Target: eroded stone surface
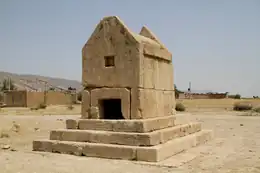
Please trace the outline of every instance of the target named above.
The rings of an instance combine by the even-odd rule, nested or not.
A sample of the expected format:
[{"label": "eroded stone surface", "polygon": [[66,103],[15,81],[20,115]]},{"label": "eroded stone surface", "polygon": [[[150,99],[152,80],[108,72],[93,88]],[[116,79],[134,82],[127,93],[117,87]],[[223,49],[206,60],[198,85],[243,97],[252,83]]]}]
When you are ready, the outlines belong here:
[{"label": "eroded stone surface", "polygon": [[100,115],[99,108],[95,106],[91,106],[88,110],[89,119],[100,119]]},{"label": "eroded stone surface", "polygon": [[[91,107],[100,107],[99,102],[100,100],[109,99],[121,99],[121,108],[122,114],[125,119],[130,119],[130,92],[128,89],[124,88],[96,88],[98,89],[93,89],[91,92]],[[102,110],[100,110],[102,116]],[[101,116],[100,118],[105,118]]]},{"label": "eroded stone surface", "polygon": [[78,121],[73,119],[67,119],[66,122],[66,128],[69,129],[78,129]]},{"label": "eroded stone surface", "polygon": [[[90,89],[91,106],[99,107],[102,116],[102,109],[98,102],[103,99],[111,99],[116,98],[122,100],[122,113],[125,119],[143,119],[160,116],[168,116],[176,113],[171,109],[175,107],[173,76],[172,55],[167,49],[151,31],[147,27],[143,27],[140,34],[133,33],[117,16],[109,16],[100,21],[93,33],[82,49],[82,82],[86,87]],[[86,98],[83,104],[85,106],[82,110],[83,118],[87,117],[86,108],[88,104],[88,99]]]},{"label": "eroded stone surface", "polygon": [[158,117],[149,119],[133,120],[107,120],[101,119],[97,120],[91,119],[85,120],[87,119],[82,119],[78,120],[78,128],[84,130],[98,130],[105,131],[126,132],[134,132],[143,133],[161,129],[174,126],[175,117],[173,116],[166,116],[164,117]]},{"label": "eroded stone surface", "polygon": [[90,107],[90,92],[86,90],[83,90],[82,92],[82,96],[81,111],[81,118],[84,119],[88,119],[89,117],[88,111]]},{"label": "eroded stone surface", "polygon": [[157,162],[168,158],[178,153],[200,144],[204,143],[213,137],[211,131],[201,131],[187,136],[171,140],[166,143],[154,146],[148,147],[131,146],[123,145],[106,144],[96,143],[80,142],[62,141],[48,140],[38,141],[33,141],[33,149],[36,151],[42,151],[62,153],[68,154],[79,155],[83,155],[93,157],[98,157],[114,159],[136,160],[141,161],[153,162]]},{"label": "eroded stone surface", "polygon": [[50,139],[53,140],[69,141],[82,142],[100,143],[109,144],[130,145],[131,146],[152,146],[161,144],[166,142],[175,138],[186,136],[200,131],[201,127],[200,123],[190,123],[192,124],[187,124],[164,129],[158,130],[151,132],[144,133],[122,132],[105,131],[89,130],[52,130],[51,132]]}]

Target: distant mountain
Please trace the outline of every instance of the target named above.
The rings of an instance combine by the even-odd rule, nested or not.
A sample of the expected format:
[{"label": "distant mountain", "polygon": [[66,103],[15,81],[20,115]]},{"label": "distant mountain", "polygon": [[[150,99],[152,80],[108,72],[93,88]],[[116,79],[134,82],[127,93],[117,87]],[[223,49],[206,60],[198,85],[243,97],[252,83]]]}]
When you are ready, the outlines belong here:
[{"label": "distant mountain", "polygon": [[74,80],[64,79],[60,78],[56,78],[44,76],[35,75],[27,74],[18,74],[6,72],[1,72],[0,70],[0,82],[1,82],[6,78],[7,80],[8,76],[15,84],[18,89],[28,89],[28,90],[32,87],[37,89],[40,90],[44,90],[45,86],[44,83],[36,82],[38,83],[35,82],[36,80],[37,79],[49,82],[48,83],[48,84],[58,87],[66,89],[69,87],[75,88],[78,90],[82,89],[80,81]]}]

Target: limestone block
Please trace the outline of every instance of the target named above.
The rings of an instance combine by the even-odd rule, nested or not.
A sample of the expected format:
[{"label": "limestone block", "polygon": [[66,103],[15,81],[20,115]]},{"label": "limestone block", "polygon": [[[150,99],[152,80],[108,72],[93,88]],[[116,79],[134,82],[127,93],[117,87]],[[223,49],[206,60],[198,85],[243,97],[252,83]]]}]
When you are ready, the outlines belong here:
[{"label": "limestone block", "polygon": [[89,118],[92,119],[100,119],[100,117],[99,108],[97,107],[91,106],[88,111]]},{"label": "limestone block", "polygon": [[135,87],[133,88],[131,88],[131,109],[130,107],[131,111],[131,119],[142,119],[142,116],[140,111],[139,110],[140,101],[139,98],[139,89]]},{"label": "limestone block", "polygon": [[41,151],[52,152],[52,148],[53,142],[48,140],[34,140],[33,143],[33,151]]},{"label": "limestone block", "polygon": [[149,44],[144,44],[144,46],[143,53],[150,56],[157,57],[159,59],[161,59],[170,63],[172,59],[172,57],[171,53],[167,51],[168,50],[162,48],[158,46],[156,46]]},{"label": "limestone block", "polygon": [[[91,106],[98,107],[99,107],[99,100],[106,99],[121,99],[121,106],[123,117],[126,119],[130,119],[130,92],[128,89],[124,88],[100,88],[96,89],[93,89],[91,92]],[[104,117],[99,117],[102,118]]]},{"label": "limestone block", "polygon": [[162,117],[146,119],[143,120],[144,124],[144,132],[149,132],[157,130],[164,129],[169,127],[173,127],[175,125],[174,120],[175,122],[175,117],[173,116],[164,116]]},{"label": "limestone block", "polygon": [[127,146],[120,145],[104,144],[94,144],[90,143],[84,147],[83,150],[83,155],[89,156],[92,157],[108,158],[113,159],[119,159],[130,160],[134,160],[136,157],[136,152],[135,148]]},{"label": "limestone block", "polygon": [[101,119],[96,119],[98,120],[92,119],[85,120],[83,119],[81,120],[79,120],[78,125],[79,129],[84,130],[97,130],[112,131],[113,129],[113,125],[112,123],[108,123],[105,121]]},{"label": "limestone block", "polygon": [[90,132],[82,130],[76,130],[66,129],[68,130],[64,129],[66,130],[52,130],[50,133],[50,140],[55,140],[66,141],[70,141],[85,142],[89,142],[90,140]]},{"label": "limestone block", "polygon": [[50,136],[49,139],[52,140],[63,140],[63,131],[59,130],[61,131],[57,130],[53,130],[50,132]]},{"label": "limestone block", "polygon": [[53,140],[33,141],[33,147],[34,151],[43,151],[63,153],[69,154],[90,156],[91,157],[98,157],[116,159],[136,160],[141,161],[156,162],[161,161],[176,154],[195,146],[204,143],[209,140],[213,137],[212,131],[202,131],[183,137],[174,139],[167,142],[166,143],[148,147],[131,146],[108,144],[94,143],[82,142],[60,141]]},{"label": "limestone block", "polygon": [[88,119],[88,112],[87,112],[90,107],[90,92],[86,90],[83,90],[82,93],[82,98],[81,107],[82,105],[81,110],[81,118],[84,119]]},{"label": "limestone block", "polygon": [[163,144],[158,145],[150,147],[138,147],[137,150],[137,160],[144,161],[152,162],[156,162],[164,160],[172,156],[188,149],[197,145],[201,144],[202,140],[200,139],[205,139],[204,141],[211,139],[211,135],[212,136],[210,131],[201,131],[181,138],[177,138],[169,141]]},{"label": "limestone block", "polygon": [[69,129],[77,129],[78,127],[78,121],[73,119],[67,119],[66,122],[66,128]]},{"label": "limestone block", "polygon": [[175,138],[186,136],[190,134],[196,133],[197,132],[201,130],[201,126],[199,125],[202,123],[192,123],[188,124],[185,124],[176,126],[169,128],[162,129],[160,132],[161,134],[161,143],[164,143]]},{"label": "limestone block", "polygon": [[[173,69],[173,65],[171,63],[167,63],[162,61],[158,61],[157,63],[157,67],[156,72],[157,72],[155,78],[155,87],[156,89],[169,90],[174,90],[174,80]],[[165,77],[166,76],[168,77]]]},{"label": "limestone block", "polygon": [[150,89],[140,89],[138,90],[139,94],[138,97],[139,103],[140,103],[138,108],[139,114],[138,116],[141,116],[142,119],[150,118],[155,117],[167,116],[172,115],[174,107],[175,107],[175,101],[173,97],[172,99],[172,95],[175,93],[172,91],[166,91]]},{"label": "limestone block", "polygon": [[123,121],[121,120],[119,121],[113,121],[112,124],[113,124],[112,126],[112,130],[116,132],[144,132],[145,129],[144,128],[143,122],[139,121],[131,120],[127,120]]},{"label": "limestone block", "polygon": [[[185,124],[187,125],[176,126],[158,130],[151,132],[142,133],[122,132],[107,131],[87,130],[52,130],[51,132],[50,139],[53,140],[69,141],[86,142],[97,143],[114,144],[134,146],[150,146],[157,145],[161,143],[164,143],[175,138],[189,135],[189,134],[197,132],[195,128],[196,124]],[[186,133],[183,133],[183,129],[185,129]],[[187,133],[188,131],[191,133]]]},{"label": "limestone block", "polygon": [[124,145],[135,146],[149,146],[158,145],[160,142],[160,134],[156,132],[157,133],[134,133],[116,132],[112,132],[96,131],[92,131],[90,135],[90,142],[95,143],[114,144]]},{"label": "limestone block", "polygon": [[98,130],[105,131],[126,132],[137,132],[142,133],[149,132],[174,126],[175,117],[173,116],[166,116],[162,117],[159,117],[147,119],[131,120],[108,120],[100,119],[94,120],[96,119],[82,119],[78,120],[78,125],[79,129],[84,130]]},{"label": "limestone block", "polygon": [[82,151],[83,147],[81,144],[75,142],[71,143],[71,142],[64,141],[64,142],[61,143],[61,142],[54,143],[52,146],[52,151],[56,153],[66,154],[70,154],[78,156],[81,156],[82,155]]},{"label": "limestone block", "polygon": [[[137,79],[135,75],[137,64],[138,54],[139,50],[137,48],[139,43],[135,40],[133,35],[127,27],[116,19],[112,18],[108,20],[102,20],[95,30],[91,37],[83,48],[82,52],[83,62],[82,81],[88,81],[89,84],[94,84],[98,86],[119,87],[132,87],[134,83],[133,81]],[[105,56],[114,56],[114,66],[108,67],[105,66]]]},{"label": "limestone block", "polygon": [[174,89],[173,80],[174,79],[173,72],[173,65],[170,63],[163,61],[161,61],[156,57],[149,56],[144,54],[140,60],[139,86],[141,88],[151,89],[166,90],[172,90]]}]

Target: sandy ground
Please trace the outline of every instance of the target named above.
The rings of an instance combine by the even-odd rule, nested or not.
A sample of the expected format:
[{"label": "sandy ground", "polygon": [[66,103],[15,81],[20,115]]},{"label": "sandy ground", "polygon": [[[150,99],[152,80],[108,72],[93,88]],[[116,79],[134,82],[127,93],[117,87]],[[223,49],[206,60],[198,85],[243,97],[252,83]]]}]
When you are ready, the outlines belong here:
[{"label": "sandy ground", "polygon": [[77,104],[79,105],[73,105],[72,108],[73,109],[69,109],[69,105],[55,105],[47,106],[47,108],[45,109],[31,110],[31,108],[21,107],[19,108],[15,107],[11,108],[13,107],[0,108],[0,116],[3,115],[40,115],[69,115],[80,114],[81,110],[81,105]]},{"label": "sandy ground", "polygon": [[207,173],[260,173],[260,117],[244,117],[233,115],[235,113],[221,112],[200,113],[202,112],[190,115],[191,120],[202,121],[204,129],[213,129],[215,134],[215,139],[203,145],[191,149],[182,154],[197,156],[194,159],[176,168],[145,165],[138,162],[117,160],[113,160],[94,158],[48,153],[32,152],[32,140],[37,139],[47,139],[51,129],[64,128],[64,120],[68,118],[78,118],[80,115],[63,115],[27,116],[21,115],[17,116],[7,115],[0,115],[0,142],[1,148],[10,147],[8,150],[0,149],[0,172],[3,173],[83,173],[87,172],[92,173],[102,172],[103,173],[134,173],[138,172],[147,173],[164,173],[168,172],[179,173],[196,173],[200,172]]}]

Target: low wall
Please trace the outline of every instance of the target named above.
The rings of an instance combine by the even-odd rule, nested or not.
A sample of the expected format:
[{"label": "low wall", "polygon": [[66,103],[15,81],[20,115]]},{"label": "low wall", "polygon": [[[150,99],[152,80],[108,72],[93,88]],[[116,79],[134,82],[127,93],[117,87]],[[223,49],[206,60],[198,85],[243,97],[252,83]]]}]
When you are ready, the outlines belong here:
[{"label": "low wall", "polygon": [[0,103],[4,102],[4,93],[0,92]]},{"label": "low wall", "polygon": [[44,92],[32,92],[28,91],[27,94],[27,107],[35,107],[42,103],[44,103]]},{"label": "low wall", "polygon": [[72,102],[76,102],[77,99],[76,94],[68,94],[60,92],[53,91],[49,91],[48,93],[47,91],[47,105],[66,105],[71,103]]},{"label": "low wall", "polygon": [[27,99],[26,91],[5,91],[4,96],[4,103],[5,103],[7,107],[26,107],[27,103],[26,101]]},{"label": "low wall", "polygon": [[188,93],[180,93],[179,95],[179,99],[190,99],[188,98],[195,99],[222,99],[227,98],[227,94],[223,93],[209,93],[203,94],[195,93],[191,93],[191,97]]},{"label": "low wall", "polygon": [[[6,91],[4,95],[4,103],[9,107],[35,107],[42,103],[44,103],[45,99],[45,95],[44,92],[40,92],[20,91]],[[60,92],[54,91],[49,91],[47,92],[46,93],[46,104],[49,105],[66,105],[71,103],[72,102],[76,102],[77,98],[76,94],[68,94]]]}]

